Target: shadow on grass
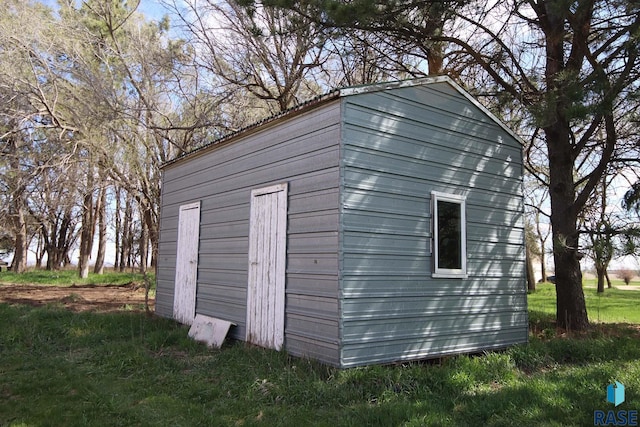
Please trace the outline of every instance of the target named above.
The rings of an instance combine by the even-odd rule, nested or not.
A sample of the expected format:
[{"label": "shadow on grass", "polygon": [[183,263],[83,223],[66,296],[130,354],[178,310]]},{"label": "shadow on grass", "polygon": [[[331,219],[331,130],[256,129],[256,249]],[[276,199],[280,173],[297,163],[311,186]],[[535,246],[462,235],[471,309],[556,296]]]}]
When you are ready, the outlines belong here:
[{"label": "shadow on grass", "polygon": [[[286,425],[352,426],[375,425],[591,425],[594,409],[608,409],[605,388],[615,378],[631,390],[640,390],[640,340],[635,329],[613,325],[609,331],[596,329],[581,337],[541,331],[554,327],[550,316],[533,312],[530,319],[539,326],[529,344],[475,356],[459,356],[433,361],[340,370],[277,352],[230,342],[220,350],[211,350],[187,338],[187,329],[169,320],[132,313],[71,313],[59,308],[0,304],[0,376],[0,424],[51,425]],[[640,393],[629,392],[624,408],[640,407]]]},{"label": "shadow on grass", "polygon": [[[480,390],[464,399],[456,407],[454,421],[462,423],[472,422],[476,425],[534,425],[538,426],[549,425],[593,425],[593,411],[597,409],[610,409],[606,400],[606,386],[611,382],[611,378],[620,376],[619,369],[612,364],[567,369],[559,367],[543,375],[534,376],[525,381],[519,381],[505,386]],[[635,405],[632,401],[626,405]]]}]

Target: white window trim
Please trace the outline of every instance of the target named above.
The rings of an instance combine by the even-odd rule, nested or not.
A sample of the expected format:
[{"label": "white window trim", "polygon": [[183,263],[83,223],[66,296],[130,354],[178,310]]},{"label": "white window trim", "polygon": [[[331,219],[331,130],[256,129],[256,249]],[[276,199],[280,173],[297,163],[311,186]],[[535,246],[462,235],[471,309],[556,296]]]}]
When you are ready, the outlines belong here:
[{"label": "white window trim", "polygon": [[[432,244],[433,267],[432,278],[468,278],[467,269],[466,214],[466,196],[445,193],[434,191],[431,192],[432,200],[432,222],[433,226],[432,233]],[[442,201],[456,203],[460,204],[461,214],[461,269],[447,269],[438,267],[438,226],[437,201]]]}]

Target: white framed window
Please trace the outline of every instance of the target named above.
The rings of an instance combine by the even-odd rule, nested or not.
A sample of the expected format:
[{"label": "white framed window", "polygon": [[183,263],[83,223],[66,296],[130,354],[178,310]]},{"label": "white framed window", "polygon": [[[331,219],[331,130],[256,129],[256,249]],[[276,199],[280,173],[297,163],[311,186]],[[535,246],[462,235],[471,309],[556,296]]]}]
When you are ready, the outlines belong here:
[{"label": "white framed window", "polygon": [[466,229],[466,219],[465,196],[436,192],[431,192],[432,200],[432,207],[433,241],[432,245],[433,267],[432,278],[467,278]]}]

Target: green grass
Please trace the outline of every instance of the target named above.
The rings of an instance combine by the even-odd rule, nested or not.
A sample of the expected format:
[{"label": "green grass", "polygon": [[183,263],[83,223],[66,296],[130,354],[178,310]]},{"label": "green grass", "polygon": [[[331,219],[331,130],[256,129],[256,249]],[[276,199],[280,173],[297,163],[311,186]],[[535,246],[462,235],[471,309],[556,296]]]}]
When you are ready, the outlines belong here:
[{"label": "green grass", "polygon": [[[249,426],[256,425],[307,426],[421,426],[425,425],[550,426],[593,425],[593,411],[615,409],[605,401],[605,387],[615,379],[626,385],[627,400],[615,410],[640,408],[640,336],[638,330],[625,325],[601,324],[588,333],[571,337],[556,334],[550,315],[535,308],[530,315],[535,328],[528,345],[515,346],[505,351],[474,356],[456,356],[440,361],[339,370],[303,359],[289,357],[286,353],[248,347],[235,341],[227,344],[220,350],[211,350],[187,338],[187,329],[169,320],[137,313],[71,313],[58,306],[33,307],[0,303],[0,425],[17,426],[149,426],[168,425]],[[549,291],[543,285],[533,298],[533,305],[543,309]]]},{"label": "green grass", "polygon": [[[597,294],[593,281],[586,281],[584,291],[588,315],[591,322],[600,323],[611,323],[611,322],[640,324],[640,291],[624,290],[625,284],[621,281],[613,283],[613,288],[605,290],[604,294]],[[550,284],[538,284],[535,292],[531,293],[528,297],[529,310],[551,315],[556,315],[556,299],[555,286]]]},{"label": "green grass", "polygon": [[32,270],[24,273],[18,274],[11,272],[0,272],[0,286],[3,284],[30,284],[58,286],[87,285],[124,285],[133,282],[144,282],[143,274],[134,273],[124,273],[108,271],[101,275],[90,273],[87,279],[79,279],[78,272],[75,268],[74,270],[47,271],[45,270]]}]

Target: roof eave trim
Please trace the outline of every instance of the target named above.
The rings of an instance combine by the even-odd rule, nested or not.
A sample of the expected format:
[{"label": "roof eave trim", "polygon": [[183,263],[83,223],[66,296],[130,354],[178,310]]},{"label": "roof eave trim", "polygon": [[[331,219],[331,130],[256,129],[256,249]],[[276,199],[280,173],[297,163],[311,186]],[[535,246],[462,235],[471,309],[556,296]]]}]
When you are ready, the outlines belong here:
[{"label": "roof eave trim", "polygon": [[451,82],[453,81],[447,76],[433,76],[427,77],[405,80],[404,80],[374,84],[338,89],[340,97],[348,96],[385,90],[424,85],[436,83]]}]

